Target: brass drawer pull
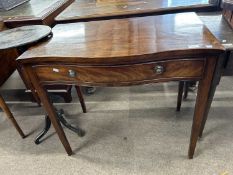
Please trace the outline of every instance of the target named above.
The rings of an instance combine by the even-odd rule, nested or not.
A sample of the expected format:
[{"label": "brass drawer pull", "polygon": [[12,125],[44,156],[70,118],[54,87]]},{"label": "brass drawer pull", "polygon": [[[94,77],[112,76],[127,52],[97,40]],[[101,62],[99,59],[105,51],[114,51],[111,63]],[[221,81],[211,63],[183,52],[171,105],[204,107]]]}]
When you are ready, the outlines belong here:
[{"label": "brass drawer pull", "polygon": [[74,78],[76,77],[76,71],[72,70],[68,70],[68,73],[69,77]]},{"label": "brass drawer pull", "polygon": [[156,65],[154,69],[156,74],[161,74],[165,72],[165,70],[164,66],[160,65]]}]

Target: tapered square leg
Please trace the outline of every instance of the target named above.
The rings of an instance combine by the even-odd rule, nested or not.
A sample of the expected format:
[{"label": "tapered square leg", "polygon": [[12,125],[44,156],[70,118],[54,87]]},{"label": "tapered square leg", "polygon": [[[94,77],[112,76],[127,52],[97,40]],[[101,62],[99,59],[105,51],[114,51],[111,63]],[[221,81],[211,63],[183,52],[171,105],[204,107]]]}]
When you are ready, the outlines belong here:
[{"label": "tapered square leg", "polygon": [[86,114],[86,107],[84,99],[82,93],[80,86],[75,86],[77,94],[78,94],[79,100],[84,114],[85,112]]},{"label": "tapered square leg", "polygon": [[25,135],[19,126],[13,115],[5,102],[1,95],[0,96],[0,106],[2,109],[6,114],[6,115],[12,123],[13,124],[15,128],[18,132],[22,138],[25,138]]},{"label": "tapered square leg", "polygon": [[68,155],[72,155],[72,150],[64,132],[63,128],[62,128],[60,123],[57,118],[55,109],[51,102],[45,89],[42,84],[41,85],[37,77],[34,73],[31,67],[25,67],[25,70],[30,77],[30,79],[34,87],[37,92],[40,99],[45,109],[52,124],[55,129],[56,133],[57,133],[59,138],[63,145]]},{"label": "tapered square leg", "polygon": [[203,79],[199,82],[197,95],[195,108],[193,120],[191,135],[189,149],[188,156],[191,160],[193,157],[196,145],[201,129],[202,122],[204,118],[204,115],[208,106],[208,101],[209,93],[211,86],[213,78],[217,58],[207,58],[206,69]]},{"label": "tapered square leg", "polygon": [[211,89],[210,87],[208,99],[207,106],[205,110],[205,113],[202,121],[201,128],[199,135],[199,137],[202,137],[203,131],[205,127],[206,121],[207,120],[209,111],[215,94],[216,88],[220,81],[222,74],[223,64],[224,66],[226,58],[228,58],[228,53],[224,53],[226,54],[222,54],[218,60],[215,70],[214,75],[212,82]]}]

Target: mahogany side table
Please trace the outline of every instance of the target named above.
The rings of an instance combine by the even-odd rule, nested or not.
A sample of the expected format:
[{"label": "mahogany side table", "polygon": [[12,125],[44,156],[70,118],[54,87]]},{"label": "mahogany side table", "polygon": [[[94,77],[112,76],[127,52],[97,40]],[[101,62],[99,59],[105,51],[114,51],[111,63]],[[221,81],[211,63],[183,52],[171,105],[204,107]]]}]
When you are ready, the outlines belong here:
[{"label": "mahogany side table", "polygon": [[53,38],[28,50],[16,60],[22,66],[24,71],[29,77],[40,98],[57,133],[68,155],[72,155],[72,150],[64,132],[57,118],[57,113],[48,96],[43,86],[46,84],[52,84],[56,83],[65,84],[71,84],[85,86],[127,86],[172,81],[183,81],[192,80],[199,81],[198,92],[192,126],[188,157],[193,158],[194,153],[201,127],[207,104],[208,94],[211,88],[216,66],[218,65],[220,55],[224,52],[224,48],[199,19],[195,13],[182,13],[178,14],[174,14],[136,18],[120,19],[56,25],[53,29]]}]

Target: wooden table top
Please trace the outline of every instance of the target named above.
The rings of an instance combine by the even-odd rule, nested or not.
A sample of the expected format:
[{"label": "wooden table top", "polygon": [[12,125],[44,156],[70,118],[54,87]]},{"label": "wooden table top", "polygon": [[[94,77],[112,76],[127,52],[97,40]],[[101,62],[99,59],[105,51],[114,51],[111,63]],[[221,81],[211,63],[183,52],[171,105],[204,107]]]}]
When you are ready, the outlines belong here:
[{"label": "wooden table top", "polygon": [[7,30],[0,32],[0,39],[1,37],[0,44],[0,50],[8,49],[10,48],[14,48],[35,42],[47,36],[51,33],[51,28],[47,26],[41,25],[33,25],[31,26],[25,26]]},{"label": "wooden table top", "polygon": [[222,16],[221,12],[208,12],[204,13],[199,13],[198,15],[199,17],[208,28],[214,35],[222,44],[227,50],[233,50],[233,31],[232,29],[227,22]]},{"label": "wooden table top", "polygon": [[210,0],[171,0],[173,1],[165,0],[144,0],[140,1],[136,0],[77,0],[74,2],[55,18],[58,23],[75,21],[79,21],[92,20],[96,18],[103,18],[117,16],[139,14],[162,12],[181,9],[190,9],[195,7],[206,6],[212,6],[208,2]]},{"label": "wooden table top", "polygon": [[31,0],[19,6],[8,11],[0,11],[0,16],[4,19],[4,23],[6,23],[6,25],[15,25],[10,23],[13,23],[26,21],[30,21],[28,23],[30,22],[30,24],[34,24],[39,21],[43,22],[43,20],[47,20],[48,17],[53,16],[53,18],[57,15],[57,11],[60,12],[71,3],[75,0]]},{"label": "wooden table top", "polygon": [[157,56],[163,59],[174,57],[185,56],[190,57],[191,55],[206,54],[215,54],[221,52],[225,49],[203,24],[195,13],[181,13],[179,14],[173,14],[158,16],[139,17],[135,18],[119,19],[100,21],[96,21],[81,23],[62,24],[56,25],[53,29],[53,38],[47,42],[30,49],[20,56],[21,61],[25,62],[36,61],[45,62],[49,61],[66,62],[66,61],[73,62],[96,64],[102,63],[106,64],[114,62],[140,62],[149,59],[155,61]]}]

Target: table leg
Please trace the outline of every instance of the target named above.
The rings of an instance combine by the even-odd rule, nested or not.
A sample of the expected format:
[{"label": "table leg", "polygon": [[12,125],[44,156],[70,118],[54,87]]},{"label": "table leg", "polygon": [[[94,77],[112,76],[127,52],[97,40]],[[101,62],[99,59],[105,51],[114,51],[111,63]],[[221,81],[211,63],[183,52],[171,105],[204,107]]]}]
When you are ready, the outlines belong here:
[{"label": "table leg", "polygon": [[211,105],[211,103],[212,103],[216,88],[216,86],[214,86],[211,90],[210,95],[208,99],[208,100],[205,113],[201,124],[201,128],[199,133],[199,137],[202,137],[203,132],[205,125],[208,115]]},{"label": "table leg", "polygon": [[[60,122],[66,127],[76,133],[81,137],[83,137],[85,135],[85,131],[84,131],[78,127],[74,127],[67,122],[63,116],[64,114],[63,110],[56,110],[57,115],[59,122]],[[48,131],[50,129],[51,123],[50,119],[49,118],[47,114],[45,117],[45,124],[44,128],[36,138],[34,142],[38,145],[39,144],[42,142],[41,140]],[[80,103],[82,107],[83,112],[86,113],[86,107],[83,96],[81,90],[80,86],[75,86],[79,99]]]},{"label": "table leg", "polygon": [[32,94],[33,100],[35,100],[38,105],[40,106],[40,102],[41,103],[39,98],[33,86],[30,82],[29,77],[26,73],[25,75],[23,68],[18,64],[16,64],[17,66],[17,70],[26,87],[28,89],[30,89]]},{"label": "table leg", "polygon": [[80,86],[75,86],[79,99],[83,112],[84,113],[86,113],[86,107],[82,93]]},{"label": "table leg", "polygon": [[40,97],[41,101],[44,106],[45,110],[46,110],[49,117],[53,126],[54,126],[55,130],[59,137],[59,138],[63,145],[68,155],[72,155],[72,150],[66,136],[62,127],[61,126],[60,122],[58,121],[56,111],[51,102],[46,91],[43,86],[39,83],[39,81],[37,77],[33,71],[31,67],[25,67],[25,70],[31,81],[34,87],[37,92],[38,96]]},{"label": "table leg", "polygon": [[208,115],[211,105],[213,100],[217,85],[219,84],[221,78],[223,66],[224,66],[225,62],[229,55],[226,53],[224,54],[220,57],[216,66],[212,83],[209,93],[207,105],[204,116],[202,121],[201,128],[199,135],[199,137],[202,137],[203,132]]},{"label": "table leg", "polygon": [[22,138],[25,138],[25,135],[19,126],[17,122],[12,114],[10,110],[6,104],[4,100],[0,94],[0,106],[6,114],[7,116],[10,120],[18,132]]},{"label": "table leg", "polygon": [[41,100],[45,108],[52,123],[63,145],[68,155],[72,155],[72,150],[64,132],[63,128],[61,126],[60,122],[58,121],[56,112],[53,106],[50,101],[45,89],[40,86],[42,85],[40,85],[36,87],[36,89]]},{"label": "table leg", "polygon": [[206,66],[206,70],[204,74],[204,76],[202,80],[200,80],[198,87],[198,91],[196,100],[196,104],[194,114],[192,128],[190,140],[189,150],[188,155],[190,159],[192,159],[194,154],[195,149],[199,134],[201,130],[201,126],[208,103],[209,92],[211,87],[212,82],[215,68],[216,62],[216,58],[208,58],[207,61]]}]

